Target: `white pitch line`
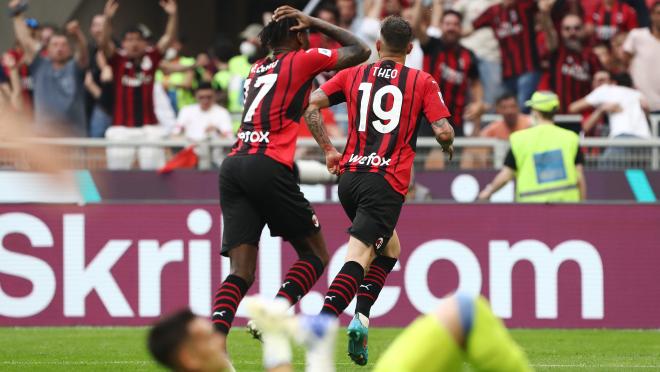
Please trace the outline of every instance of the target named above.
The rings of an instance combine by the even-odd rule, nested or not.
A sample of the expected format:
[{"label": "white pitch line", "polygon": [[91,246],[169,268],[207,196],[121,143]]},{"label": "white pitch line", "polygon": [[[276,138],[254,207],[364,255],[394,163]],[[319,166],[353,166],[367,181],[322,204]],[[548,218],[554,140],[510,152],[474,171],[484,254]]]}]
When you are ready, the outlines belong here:
[{"label": "white pitch line", "polygon": [[[0,361],[0,365],[79,365],[150,365],[156,363],[151,361]],[[532,364],[533,367],[546,368],[583,368],[587,369],[602,368],[611,368],[650,369],[660,369],[660,365],[598,365],[576,364]],[[242,361],[236,364],[261,365],[261,362],[251,361]],[[353,365],[353,363],[345,362],[338,362],[334,365],[341,366]],[[301,366],[305,364],[301,362],[296,362],[292,365]]]},{"label": "white pitch line", "polygon": [[[0,365],[148,365],[155,364],[155,362],[149,361],[31,361],[0,361]],[[263,362],[249,361],[241,361],[236,364],[261,365]],[[339,362],[334,365],[353,365],[353,363],[347,362]],[[304,362],[294,362],[292,365],[304,366]]]},{"label": "white pitch line", "polygon": [[533,367],[550,368],[587,368],[591,369],[596,368],[627,368],[650,369],[660,369],[660,365],[598,365],[576,364],[532,364]]},{"label": "white pitch line", "polygon": [[154,363],[150,361],[0,361],[0,365],[146,365]]}]

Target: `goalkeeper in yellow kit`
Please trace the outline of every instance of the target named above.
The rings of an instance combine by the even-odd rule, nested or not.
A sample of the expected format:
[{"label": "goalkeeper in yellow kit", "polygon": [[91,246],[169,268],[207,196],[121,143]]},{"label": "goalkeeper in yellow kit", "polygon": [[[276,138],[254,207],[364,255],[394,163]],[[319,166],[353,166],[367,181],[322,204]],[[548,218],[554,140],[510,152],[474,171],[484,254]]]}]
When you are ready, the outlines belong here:
[{"label": "goalkeeper in yellow kit", "polygon": [[[515,372],[532,370],[523,351],[513,340],[502,322],[492,312],[486,299],[481,296],[476,297],[459,293],[446,298],[434,312],[421,316],[405,329],[392,343],[382,355],[374,367],[373,372],[407,372],[462,371],[464,362],[468,362],[474,371],[490,371]],[[248,311],[265,335],[286,335],[308,346],[306,371],[323,372],[334,371],[333,350],[337,321],[309,321],[309,317],[294,317],[286,313],[285,309],[278,311],[268,303],[258,300],[250,302]],[[282,349],[289,346],[280,345],[276,348],[264,348],[264,361],[271,360],[270,367],[276,370],[286,371],[287,360],[281,360],[281,370],[272,362],[274,355],[268,355],[270,350],[277,350],[277,355],[282,355]]]}]

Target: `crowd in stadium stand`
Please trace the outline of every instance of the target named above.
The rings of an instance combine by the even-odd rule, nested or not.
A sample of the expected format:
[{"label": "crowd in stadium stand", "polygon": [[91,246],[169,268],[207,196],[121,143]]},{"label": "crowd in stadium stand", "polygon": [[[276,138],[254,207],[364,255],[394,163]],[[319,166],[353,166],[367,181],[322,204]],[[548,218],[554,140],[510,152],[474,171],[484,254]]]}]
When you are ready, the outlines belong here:
[{"label": "crowd in stadium stand", "polygon": [[[315,10],[313,15],[350,30],[374,47],[380,31],[380,20],[389,15],[401,15],[413,25],[416,38],[406,65],[427,71],[439,82],[458,136],[477,136],[507,139],[511,132],[531,126],[524,103],[536,89],[554,91],[561,99],[559,114],[579,113],[583,116],[582,129],[586,136],[650,138],[646,114],[660,112],[660,74],[656,66],[660,58],[660,0],[324,0]],[[16,41],[14,47],[4,52],[0,72],[0,105],[32,116],[37,134],[114,139],[153,140],[182,136],[194,142],[210,138],[234,138],[243,108],[243,84],[252,62],[266,55],[258,37],[263,24],[249,24],[236,40],[218,44],[195,56],[181,55],[187,41],[178,37],[178,13],[176,0],[161,0],[162,10],[169,16],[165,33],[158,38],[144,25],[113,33],[112,21],[120,2],[110,0],[93,20],[87,32],[74,20],[61,28],[26,17],[27,1],[12,0],[8,3]],[[136,154],[142,168],[153,169],[164,162],[162,150],[147,148],[108,148],[108,167],[115,169],[129,169]],[[322,112],[331,137],[342,137],[347,130],[346,107],[339,106]],[[461,165],[465,167],[489,166],[484,148],[464,152]],[[338,43],[312,31],[310,38],[311,47],[336,48]],[[426,162],[427,169],[442,168],[442,154],[431,152]],[[486,113],[501,113],[503,120],[481,126],[481,116]],[[629,105],[626,100],[611,101],[612,96],[634,97]],[[419,136],[431,136],[430,127],[423,126]],[[300,137],[309,136],[305,125],[301,125]],[[632,106],[641,108],[642,113],[629,114]],[[321,83],[331,76],[320,75],[315,84]],[[368,63],[378,59],[375,48]],[[615,84],[628,90],[614,90]],[[264,23],[271,16],[264,14]]]}]

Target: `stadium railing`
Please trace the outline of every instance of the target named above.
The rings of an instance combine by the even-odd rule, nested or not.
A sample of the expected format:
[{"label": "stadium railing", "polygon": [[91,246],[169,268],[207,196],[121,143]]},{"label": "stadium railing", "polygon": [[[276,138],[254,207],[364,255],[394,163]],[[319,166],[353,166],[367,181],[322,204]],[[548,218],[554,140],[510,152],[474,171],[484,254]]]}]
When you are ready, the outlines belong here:
[{"label": "stadium railing", "polygon": [[[39,146],[40,151],[50,151],[49,156],[63,169],[105,169],[106,147],[143,147],[163,148],[168,159],[179,150],[194,144],[199,158],[198,169],[205,170],[212,169],[217,166],[233,144],[234,140],[211,140],[194,143],[183,139],[165,139],[157,141],[111,141],[103,139],[79,138],[31,138],[20,141],[0,141],[0,169],[14,169],[29,170],[33,167],[25,150],[26,146]],[[642,168],[654,170],[660,170],[660,138],[658,138],[658,128],[660,124],[660,114],[651,117],[653,138],[649,139],[617,139],[588,137],[581,139],[581,145],[585,150],[585,167],[593,169],[611,169]],[[440,149],[434,138],[418,138],[417,147],[418,156],[415,161],[417,169],[501,168],[510,144],[506,141],[489,138],[465,137],[455,139],[455,158],[450,162],[439,153]],[[298,141],[298,158],[323,161],[323,157],[313,139],[304,137]],[[576,116],[556,118],[558,123],[568,124],[576,122]],[[342,149],[346,139],[334,139],[333,142],[338,149]],[[484,121],[489,122],[498,118],[493,115],[486,115]],[[440,162],[432,162],[434,155]]]}]

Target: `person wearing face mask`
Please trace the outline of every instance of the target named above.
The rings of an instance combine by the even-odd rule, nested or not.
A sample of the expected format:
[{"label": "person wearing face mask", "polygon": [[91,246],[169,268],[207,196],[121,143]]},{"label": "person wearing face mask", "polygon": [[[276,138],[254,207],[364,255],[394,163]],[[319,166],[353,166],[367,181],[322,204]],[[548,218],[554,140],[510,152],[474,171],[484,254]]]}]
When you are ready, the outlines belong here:
[{"label": "person wearing face mask", "polygon": [[[216,73],[213,78],[214,85],[221,90],[227,92],[227,109],[233,114],[240,114],[243,112],[244,92],[244,83],[250,72],[251,65],[259,59],[265,56],[259,39],[259,35],[264,26],[255,23],[247,26],[240,34],[242,41],[239,47],[240,54],[229,59],[227,63],[227,68]],[[234,132],[236,132],[241,123],[239,119],[233,121]]]},{"label": "person wearing face mask", "polygon": [[176,40],[172,44],[165,52],[164,59],[167,63],[161,66],[161,69],[156,74],[156,81],[160,82],[167,93],[176,114],[184,107],[196,103],[193,91],[196,87],[195,74],[194,69],[196,62],[195,58],[181,55],[184,43],[180,40]]},{"label": "person wearing face mask", "polygon": [[561,21],[559,38],[551,20],[547,17],[541,22],[546,38],[546,45],[549,52],[547,57],[548,65],[543,74],[539,89],[552,91],[558,94],[561,103],[558,114],[567,114],[569,104],[576,101],[590,92],[594,74],[604,68],[598,58],[590,48],[584,46],[585,36],[585,31],[582,19],[576,14],[567,14]]},{"label": "person wearing face mask", "polygon": [[516,202],[539,203],[566,202],[579,202],[585,200],[587,187],[583,171],[584,157],[579,147],[579,138],[576,133],[554,125],[553,118],[560,106],[559,98],[555,93],[544,91],[536,91],[525,105],[531,108],[533,127],[513,133],[510,137],[511,147],[506,157],[503,168],[489,184],[479,193],[479,200],[489,200],[491,196],[511,180],[516,179],[516,189],[515,198]]}]

